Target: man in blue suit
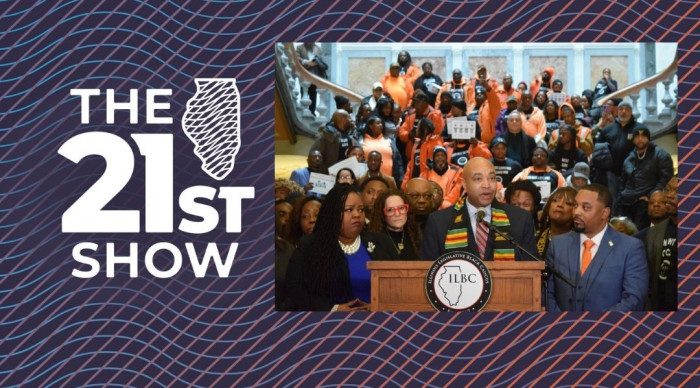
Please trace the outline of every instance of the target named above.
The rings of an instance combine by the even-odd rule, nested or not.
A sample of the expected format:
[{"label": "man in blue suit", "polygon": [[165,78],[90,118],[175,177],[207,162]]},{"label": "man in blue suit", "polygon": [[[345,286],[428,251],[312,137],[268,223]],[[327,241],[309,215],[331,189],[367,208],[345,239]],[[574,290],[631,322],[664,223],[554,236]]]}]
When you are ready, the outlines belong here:
[{"label": "man in blue suit", "polygon": [[649,282],[649,274],[642,241],[618,232],[608,225],[612,204],[612,198],[608,188],[598,184],[592,184],[581,189],[576,196],[576,206],[574,212],[574,231],[554,237],[547,252],[547,259],[553,267],[573,282],[576,287],[572,287],[553,275],[548,280],[548,311],[628,311],[643,310]]}]

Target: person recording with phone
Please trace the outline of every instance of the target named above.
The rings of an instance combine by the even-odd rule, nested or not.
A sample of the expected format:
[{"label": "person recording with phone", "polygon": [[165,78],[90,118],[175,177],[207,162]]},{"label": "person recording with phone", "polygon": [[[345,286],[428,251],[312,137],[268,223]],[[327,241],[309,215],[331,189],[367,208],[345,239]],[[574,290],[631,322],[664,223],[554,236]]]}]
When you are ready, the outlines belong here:
[{"label": "person recording with phone", "polygon": [[604,68],[602,72],[602,77],[595,86],[595,101],[601,98],[618,90],[618,84],[616,80],[612,79],[611,74],[610,68]]}]

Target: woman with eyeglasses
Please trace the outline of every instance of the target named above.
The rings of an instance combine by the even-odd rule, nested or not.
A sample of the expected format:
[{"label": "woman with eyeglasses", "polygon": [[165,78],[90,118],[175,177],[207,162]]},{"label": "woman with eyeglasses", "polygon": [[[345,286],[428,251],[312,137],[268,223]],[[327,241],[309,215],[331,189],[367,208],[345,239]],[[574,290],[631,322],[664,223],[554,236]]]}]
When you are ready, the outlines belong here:
[{"label": "woman with eyeglasses", "polygon": [[357,188],[357,182],[356,177],[352,169],[348,168],[342,168],[337,172],[336,178],[335,185],[346,183],[351,185]]},{"label": "woman with eyeglasses", "polygon": [[356,189],[348,184],[338,184],[329,191],[320,210],[313,233],[300,239],[290,260],[287,272],[287,293],[295,309],[309,311],[356,311],[369,309],[370,293],[370,273],[366,266],[368,260],[398,260],[399,256],[387,235],[370,232],[363,232],[365,216],[363,201]]},{"label": "woman with eyeglasses", "polygon": [[420,260],[418,253],[418,245],[416,240],[417,232],[417,228],[414,216],[410,209],[408,196],[403,192],[395,189],[382,193],[375,202],[369,226],[369,230],[373,232],[385,234],[390,237],[394,248],[399,255],[401,260]]}]

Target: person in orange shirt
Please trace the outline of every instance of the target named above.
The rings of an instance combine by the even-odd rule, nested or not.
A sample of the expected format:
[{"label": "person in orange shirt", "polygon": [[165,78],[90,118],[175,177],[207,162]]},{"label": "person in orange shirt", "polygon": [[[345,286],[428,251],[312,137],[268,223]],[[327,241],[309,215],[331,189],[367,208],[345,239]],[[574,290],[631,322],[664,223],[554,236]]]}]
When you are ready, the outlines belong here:
[{"label": "person in orange shirt", "polygon": [[547,182],[542,185],[545,186],[550,190],[545,190],[542,200],[546,200],[550,194],[559,187],[566,186],[566,180],[560,172],[548,166],[548,153],[546,149],[542,147],[536,147],[533,152],[532,161],[532,166],[524,168],[522,171],[513,178],[512,183],[521,180],[530,180],[534,182]]},{"label": "person in orange shirt", "polygon": [[[406,50],[403,50],[398,53],[397,60],[395,63],[399,65],[399,76],[403,78],[407,82],[413,85],[418,77],[421,75],[421,71],[417,65],[413,64],[411,56]],[[390,70],[388,70],[382,79],[382,83],[384,83],[384,79],[390,77]]]},{"label": "person in orange shirt", "polygon": [[498,88],[498,84],[496,80],[491,78],[487,72],[487,68],[482,64],[478,64],[475,76],[470,80],[471,88],[475,88],[480,85],[482,80],[486,80],[488,82],[492,89],[496,90]]},{"label": "person in orange shirt", "polygon": [[507,108],[507,98],[510,96],[514,96],[519,104],[520,100],[520,91],[517,89],[512,87],[513,80],[511,74],[505,74],[502,80],[502,84],[496,88],[496,93],[498,97],[500,104],[500,109],[502,110]]},{"label": "person in orange shirt", "polygon": [[405,154],[410,160],[410,153],[413,148],[413,144],[417,131],[417,126],[421,118],[427,118],[432,121],[436,135],[440,136],[445,125],[443,118],[440,112],[433,108],[429,104],[429,97],[421,91],[417,91],[413,99],[413,108],[407,112],[403,122],[400,127],[398,133],[398,137],[400,141],[406,144]]},{"label": "person in orange shirt", "polygon": [[501,110],[499,101],[495,90],[486,79],[482,79],[479,88],[483,93],[475,98],[483,99],[478,112],[478,121],[481,128],[481,141],[487,144],[489,144],[492,138],[495,137],[495,125]]},{"label": "person in orange shirt", "polygon": [[546,134],[546,122],[543,114],[541,110],[532,104],[533,99],[532,94],[528,91],[526,91],[521,94],[521,104],[518,109],[521,115],[522,129],[525,133],[533,138],[537,142],[544,141]]},{"label": "person in orange shirt", "polygon": [[535,80],[532,81],[530,85],[530,91],[533,96],[537,94],[540,90],[544,90],[546,92],[552,90],[552,78],[554,74],[554,67],[546,67],[541,74],[536,76]]},{"label": "person in orange shirt", "polygon": [[408,106],[410,99],[413,94],[413,89],[412,82],[410,83],[402,77],[400,75],[400,67],[399,63],[395,62],[390,65],[389,74],[382,79],[382,85],[385,92],[396,102],[400,105],[402,110]]},{"label": "person in orange shirt", "polygon": [[432,160],[433,156],[433,151],[436,146],[444,146],[442,138],[435,128],[433,122],[428,118],[422,118],[419,122],[413,144],[412,150],[408,157],[409,161],[406,167],[406,172],[402,184],[402,190],[405,190],[407,184],[410,179],[419,177],[427,172],[429,168],[428,164],[428,160]]},{"label": "person in orange shirt", "polygon": [[384,128],[382,119],[374,115],[368,119],[368,131],[361,140],[361,144],[367,159],[369,159],[369,155],[374,151],[379,152],[382,156],[381,173],[387,175],[399,178],[403,176],[403,166],[401,162],[401,158],[398,150],[394,142],[384,137],[383,132]]},{"label": "person in orange shirt", "polygon": [[438,209],[444,209],[453,205],[461,195],[463,189],[462,176],[462,168],[448,164],[447,149],[442,146],[436,146],[433,150],[432,166],[429,165],[430,169],[421,173],[421,177],[437,183],[442,188],[443,194],[443,200]]},{"label": "person in orange shirt", "polygon": [[413,85],[415,81],[421,74],[421,72],[417,65],[413,64],[411,55],[405,50],[403,50],[398,54],[397,61],[400,66],[399,73],[402,77],[412,85]]},{"label": "person in orange shirt", "polygon": [[[474,138],[470,139],[453,139],[450,143],[446,143],[446,147],[448,151],[448,157],[449,163],[462,167],[466,164],[467,160],[478,156],[490,159],[492,156],[487,144]],[[457,100],[452,103],[450,117],[462,117],[466,115],[466,102],[462,100]]]},{"label": "person in orange shirt", "polygon": [[473,109],[475,104],[474,87],[466,80],[462,76],[462,71],[459,69],[454,69],[452,79],[450,82],[446,82],[441,88],[436,100],[437,105],[441,101],[440,96],[444,93],[449,93],[453,96],[453,100],[463,100],[467,102],[469,108],[467,114]]}]

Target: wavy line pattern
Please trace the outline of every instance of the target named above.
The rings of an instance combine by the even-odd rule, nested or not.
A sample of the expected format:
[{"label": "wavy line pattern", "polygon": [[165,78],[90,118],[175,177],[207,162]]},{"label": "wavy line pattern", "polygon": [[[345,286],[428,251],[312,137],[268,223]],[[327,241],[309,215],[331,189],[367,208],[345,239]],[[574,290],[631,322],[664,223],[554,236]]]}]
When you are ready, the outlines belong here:
[{"label": "wavy line pattern", "polygon": [[[697,313],[700,270],[697,209],[700,205],[698,133],[698,3],[694,1],[660,2],[594,2],[581,11],[576,3],[547,2],[447,1],[430,5],[412,0],[395,5],[384,2],[244,1],[89,2],[40,0],[31,2],[0,1],[0,178],[0,386],[219,385],[432,385],[596,385],[611,386],[623,380],[635,385],[699,386],[697,362],[700,339]],[[679,68],[680,247],[680,311],[673,313],[603,313],[563,314],[487,312],[475,314],[415,313],[332,314],[275,312],[272,251],[273,103],[274,43],[303,40],[417,42],[427,41],[484,42],[515,41],[678,41]],[[202,172],[192,144],[179,127],[187,102],[195,93],[193,78],[236,78],[240,94],[241,145],[235,169],[222,186],[255,186],[255,198],[243,203],[241,234],[226,234],[223,218],[214,232],[195,236],[183,233],[126,235],[61,233],[61,213],[91,186],[104,171],[104,161],[95,155],[76,165],[56,153],[63,141],[81,132],[99,130],[114,133],[127,140],[133,132],[174,133],[175,193],[194,185],[215,185]],[[104,264],[110,242],[117,256],[129,256],[131,242],[138,242],[137,277],[130,277],[130,265],[116,263],[113,278],[107,278],[105,265],[94,279],[72,277],[73,268],[88,269],[72,260],[72,247],[83,240],[98,244],[94,258]],[[191,241],[199,253],[213,240],[224,251],[233,241],[239,244],[231,276],[221,280],[211,270],[205,278],[195,278],[183,245]],[[128,112],[117,111],[114,124],[105,124],[106,108],[103,96],[90,99],[89,124],[80,124],[80,101],[68,91],[75,88],[115,89],[117,101],[128,101],[128,89],[139,89],[137,123],[130,123]],[[148,273],[143,258],[146,248],[160,241],[170,242],[183,252],[183,270],[174,278],[158,279]],[[107,208],[144,210],[144,162],[135,154],[136,166],[128,184]],[[168,112],[174,125],[146,125],[146,88],[173,89]],[[161,252],[154,257],[155,266],[163,271],[174,263],[171,255]],[[211,201],[220,214],[225,214],[223,201]],[[176,210],[176,225],[184,215]]]}]

